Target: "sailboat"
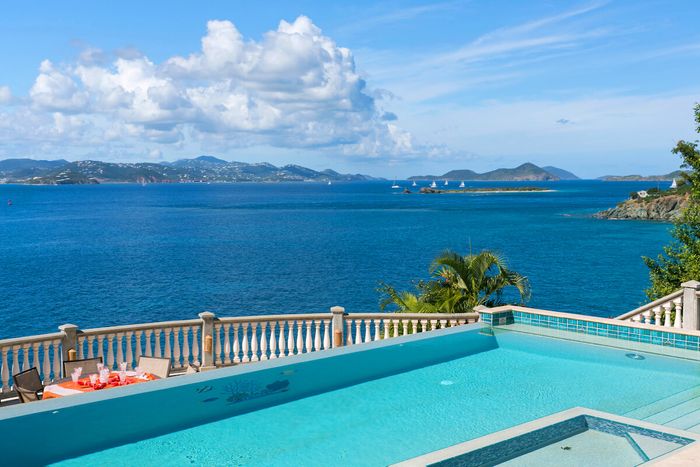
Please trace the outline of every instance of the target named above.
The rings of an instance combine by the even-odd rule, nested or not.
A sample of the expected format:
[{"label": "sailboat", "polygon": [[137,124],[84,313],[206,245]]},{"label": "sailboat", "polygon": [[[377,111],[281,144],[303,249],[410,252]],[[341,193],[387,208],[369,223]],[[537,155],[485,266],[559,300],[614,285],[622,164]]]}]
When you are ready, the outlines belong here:
[{"label": "sailboat", "polygon": [[448,186],[448,180],[445,180],[444,182],[444,186]]},{"label": "sailboat", "polygon": [[464,181],[462,181],[459,186],[459,188],[464,188],[465,186],[465,185]]},{"label": "sailboat", "polygon": [[670,189],[677,189],[677,183],[675,177],[672,181],[672,183],[670,187]]},{"label": "sailboat", "polygon": [[416,187],[417,185],[416,181],[414,180],[412,184],[413,187]]},{"label": "sailboat", "polygon": [[430,186],[432,188],[437,188],[436,182],[434,181],[433,181]]},{"label": "sailboat", "polygon": [[329,180],[327,184],[330,185],[332,185],[332,182]]},{"label": "sailboat", "polygon": [[396,180],[394,180],[393,185],[390,187],[393,189],[397,189],[401,187],[397,184]]}]

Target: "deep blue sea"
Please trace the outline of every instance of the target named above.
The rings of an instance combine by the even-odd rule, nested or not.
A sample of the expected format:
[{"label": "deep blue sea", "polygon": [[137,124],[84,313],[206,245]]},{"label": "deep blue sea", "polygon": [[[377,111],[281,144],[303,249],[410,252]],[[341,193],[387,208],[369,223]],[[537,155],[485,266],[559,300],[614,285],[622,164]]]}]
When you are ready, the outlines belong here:
[{"label": "deep blue sea", "polygon": [[[195,318],[204,309],[223,315],[267,314],[326,311],[332,305],[343,305],[349,312],[378,311],[379,296],[376,290],[380,280],[405,289],[428,274],[429,262],[444,249],[467,250],[493,249],[505,255],[512,268],[530,277],[533,290],[531,306],[603,316],[617,315],[642,304],[649,276],[639,256],[658,254],[670,237],[668,223],[596,220],[589,215],[625,199],[630,191],[648,188],[654,183],[577,181],[520,184],[552,188],[556,192],[452,195],[404,195],[390,188],[391,182],[318,183],[49,186],[0,185],[0,338],[55,331],[60,324],[72,323],[84,328],[127,323]],[[483,182],[468,186],[513,186],[519,183]]]}]

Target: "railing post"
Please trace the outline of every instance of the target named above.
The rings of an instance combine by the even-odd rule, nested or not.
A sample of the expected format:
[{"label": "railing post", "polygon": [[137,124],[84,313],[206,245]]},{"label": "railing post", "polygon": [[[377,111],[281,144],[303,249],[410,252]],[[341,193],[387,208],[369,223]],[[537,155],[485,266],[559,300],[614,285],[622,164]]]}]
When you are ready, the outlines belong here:
[{"label": "railing post", "polygon": [[683,291],[683,302],[682,325],[683,329],[697,330],[700,329],[700,308],[698,305],[698,299],[697,294],[700,289],[700,282],[693,280],[681,284]]},{"label": "railing post", "polygon": [[338,347],[343,345],[344,339],[343,340],[344,332],[344,320],[345,308],[338,306],[334,306],[330,308],[332,315],[332,324],[333,348]]},{"label": "railing post", "polygon": [[214,323],[216,316],[213,312],[203,312],[198,314],[202,320],[201,343],[200,341],[201,355],[202,360],[201,367],[202,370],[215,369],[214,360],[213,345]]},{"label": "railing post", "polygon": [[61,345],[62,349],[61,356],[61,368],[63,367],[62,362],[78,359],[76,350],[77,346],[77,340],[78,326],[71,324],[65,324],[58,327],[58,329],[62,332]]}]

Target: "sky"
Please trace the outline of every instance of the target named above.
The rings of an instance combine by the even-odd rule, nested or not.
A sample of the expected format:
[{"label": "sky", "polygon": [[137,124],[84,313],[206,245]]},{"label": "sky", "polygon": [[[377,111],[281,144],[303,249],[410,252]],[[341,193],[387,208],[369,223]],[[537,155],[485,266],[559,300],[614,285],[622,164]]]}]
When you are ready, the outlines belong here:
[{"label": "sky", "polygon": [[452,169],[490,170],[530,162],[564,168],[588,179],[606,174],[665,173],[678,168],[679,160],[669,152],[679,139],[695,139],[692,105],[700,100],[700,4],[697,0],[601,1],[393,1],[315,2],[151,1],[87,2],[67,1],[4,2],[0,7],[0,159],[14,157],[84,159],[133,162],[173,160],[207,154],[230,160],[299,165],[398,178],[419,174],[440,174]]}]

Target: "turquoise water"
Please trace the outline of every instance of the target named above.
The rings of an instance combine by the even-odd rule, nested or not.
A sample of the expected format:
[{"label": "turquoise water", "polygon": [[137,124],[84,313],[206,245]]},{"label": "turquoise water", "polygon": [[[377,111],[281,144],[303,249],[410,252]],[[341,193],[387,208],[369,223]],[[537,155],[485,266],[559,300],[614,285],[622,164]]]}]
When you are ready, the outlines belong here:
[{"label": "turquoise water", "polygon": [[[627,351],[511,332],[497,334],[497,347],[435,364],[220,420],[71,459],[61,464],[140,465],[386,465],[577,406],[621,414],[700,384],[700,363],[647,354],[645,360],[631,360],[625,356]],[[315,376],[333,379],[335,372],[356,372],[358,367],[341,367],[336,363],[334,371]],[[423,349],[439,349],[446,339],[438,338],[422,342]],[[362,358],[371,358],[380,366],[388,363],[371,351]],[[175,404],[173,410],[193,410],[195,406]],[[140,409],[134,406],[131,413],[138,414]]]},{"label": "turquoise water", "polygon": [[[657,254],[668,240],[667,224],[605,221],[588,218],[589,213],[615,205],[633,190],[649,187],[649,183],[577,182],[523,183],[556,189],[553,193],[459,195],[402,195],[389,188],[390,182],[317,184],[157,185],[35,186],[0,185],[0,338],[55,331],[59,324],[73,323],[85,328],[129,323],[193,318],[204,309],[227,315],[326,311],[332,305],[342,305],[352,312],[377,310],[379,299],[376,289],[381,280],[403,288],[426,275],[430,260],[446,247],[459,250],[490,248],[505,254],[513,268],[530,277],[533,288],[532,306],[606,316],[630,310],[642,302],[648,274],[639,256]],[[471,183],[475,186],[519,185],[515,183]]]}]

